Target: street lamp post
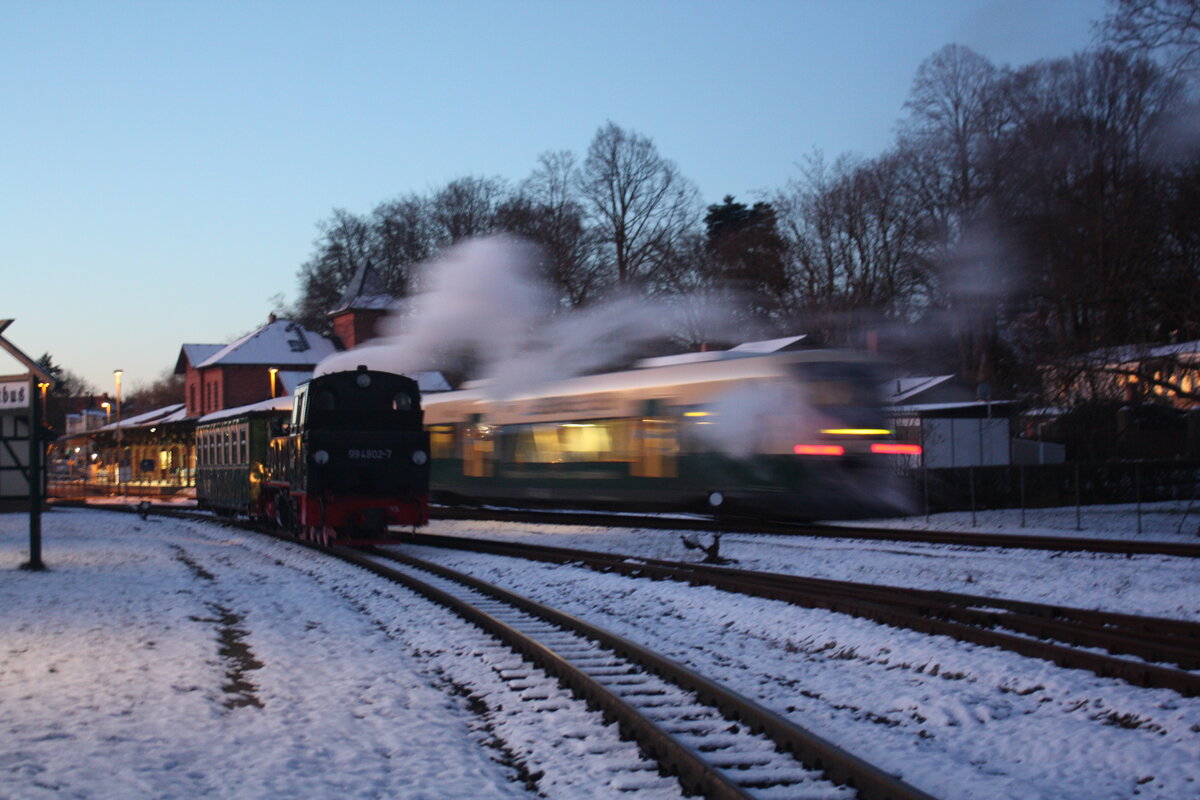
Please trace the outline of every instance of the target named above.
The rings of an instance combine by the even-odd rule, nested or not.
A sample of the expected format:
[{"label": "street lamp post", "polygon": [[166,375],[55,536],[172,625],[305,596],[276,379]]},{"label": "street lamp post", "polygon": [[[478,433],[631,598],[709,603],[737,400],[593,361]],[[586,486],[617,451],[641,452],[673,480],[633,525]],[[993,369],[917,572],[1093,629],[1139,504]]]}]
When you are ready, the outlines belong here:
[{"label": "street lamp post", "polygon": [[273,400],[276,396],[276,379],[279,368],[269,367],[271,397]]},{"label": "street lamp post", "polygon": [[107,425],[111,423],[111,408],[112,404],[107,401],[101,403],[101,407],[104,409],[106,416],[106,420],[105,424]]},{"label": "street lamp post", "polygon": [[119,487],[123,488],[121,471],[124,458],[123,441],[121,427],[121,377],[124,370],[116,369],[114,373],[116,396],[116,423],[117,459],[117,478]]}]

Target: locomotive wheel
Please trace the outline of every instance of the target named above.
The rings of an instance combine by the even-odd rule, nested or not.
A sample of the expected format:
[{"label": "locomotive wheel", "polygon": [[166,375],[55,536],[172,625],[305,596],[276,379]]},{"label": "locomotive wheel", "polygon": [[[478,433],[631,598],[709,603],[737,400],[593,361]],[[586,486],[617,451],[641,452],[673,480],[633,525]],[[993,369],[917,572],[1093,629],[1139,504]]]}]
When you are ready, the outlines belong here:
[{"label": "locomotive wheel", "polygon": [[326,547],[332,546],[334,541],[334,534],[333,529],[328,526],[305,526],[303,530],[303,539],[319,546]]}]

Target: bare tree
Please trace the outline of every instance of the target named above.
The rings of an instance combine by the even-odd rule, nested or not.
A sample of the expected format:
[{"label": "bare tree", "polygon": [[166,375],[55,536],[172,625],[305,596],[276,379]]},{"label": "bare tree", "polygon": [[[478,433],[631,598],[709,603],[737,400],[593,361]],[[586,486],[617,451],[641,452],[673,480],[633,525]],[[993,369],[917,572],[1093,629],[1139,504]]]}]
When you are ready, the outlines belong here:
[{"label": "bare tree", "polygon": [[1160,56],[1169,72],[1195,80],[1200,74],[1200,0],[1114,0],[1110,13],[1101,24],[1100,30],[1105,42],[1114,47],[1147,56]]},{"label": "bare tree", "polygon": [[321,235],[314,244],[317,252],[299,269],[301,296],[294,313],[297,320],[310,329],[322,333],[330,331],[330,323],[326,315],[340,298],[355,272],[371,258],[371,228],[369,222],[342,209],[335,209],[331,220],[318,223]]},{"label": "bare tree", "polygon": [[504,182],[498,178],[464,177],[452,181],[434,195],[432,202],[432,218],[439,225],[446,244],[452,244],[468,238],[485,235],[494,231],[496,209],[505,198],[507,192]]},{"label": "bare tree", "polygon": [[775,200],[790,262],[790,277],[794,293],[793,306],[805,312],[809,326],[817,324],[825,341],[855,344],[865,328],[889,320],[909,320],[926,304],[929,292],[919,209],[914,205],[909,176],[911,164],[903,151],[891,151],[874,160],[858,161],[844,156],[829,166],[819,154],[808,161],[801,179],[794,181]]},{"label": "bare tree", "polygon": [[1012,233],[1029,264],[1031,299],[1049,326],[1045,356],[1061,356],[1108,345],[1165,340],[1164,320],[1184,320],[1190,315],[1179,303],[1195,296],[1196,264],[1167,257],[1169,225],[1184,187],[1171,179],[1170,167],[1155,152],[1161,141],[1156,133],[1171,116],[1179,98],[1178,85],[1149,61],[1108,50],[1030,66],[1018,73],[1021,89],[1013,94],[1017,123],[1012,132],[1024,157],[1011,163],[1013,177],[999,201]]},{"label": "bare tree", "polygon": [[595,238],[585,224],[583,200],[578,191],[577,169],[574,155],[567,151],[542,153],[532,174],[522,183],[518,194],[498,210],[498,227],[527,237],[541,245],[546,259],[543,271],[549,281],[557,288],[568,307],[577,307],[587,302],[598,287],[601,276],[596,257]]},{"label": "bare tree", "polygon": [[919,138],[924,146],[934,148],[942,160],[946,178],[945,193],[940,201],[952,208],[959,220],[970,218],[985,196],[985,155],[1002,122],[1003,115],[992,90],[1000,71],[984,58],[965,46],[951,44],[942,48],[920,65],[905,107],[911,112],[905,126],[905,134]]},{"label": "bare tree", "polygon": [[370,256],[372,264],[390,294],[397,298],[406,296],[412,291],[413,267],[433,256],[439,248],[439,227],[434,220],[430,201],[415,194],[411,194],[381,204],[373,211],[370,221]]},{"label": "bare tree", "polygon": [[617,284],[621,286],[648,279],[695,226],[699,215],[698,193],[692,183],[682,176],[674,163],[662,157],[650,139],[609,122],[598,130],[589,147],[580,176],[580,189],[589,206],[597,235],[615,267]]}]

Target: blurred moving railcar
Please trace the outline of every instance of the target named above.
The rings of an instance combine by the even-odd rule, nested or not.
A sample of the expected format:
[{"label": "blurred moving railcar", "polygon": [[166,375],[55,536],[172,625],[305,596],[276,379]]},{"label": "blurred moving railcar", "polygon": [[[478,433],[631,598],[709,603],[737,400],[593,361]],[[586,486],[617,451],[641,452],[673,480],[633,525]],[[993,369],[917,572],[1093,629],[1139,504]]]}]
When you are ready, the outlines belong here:
[{"label": "blurred moving railcar", "polygon": [[403,375],[360,369],[322,375],[300,386],[291,400],[290,418],[280,409],[289,402],[264,403],[207,416],[198,423],[197,504],[224,513],[241,513],[270,520],[300,537],[325,544],[368,544],[397,539],[388,526],[419,526],[428,522],[429,438],[423,427],[421,400],[417,382]]},{"label": "blurred moving railcar", "polygon": [[867,355],[850,351],[817,349],[767,354],[724,352],[646,360],[638,369],[553,382],[497,400],[488,386],[426,396],[425,407],[434,463],[432,483],[433,498],[447,501],[706,511],[799,520],[864,518],[913,513],[913,491],[897,468],[896,454],[919,453],[917,444],[899,442],[885,423],[878,394],[878,365]]}]

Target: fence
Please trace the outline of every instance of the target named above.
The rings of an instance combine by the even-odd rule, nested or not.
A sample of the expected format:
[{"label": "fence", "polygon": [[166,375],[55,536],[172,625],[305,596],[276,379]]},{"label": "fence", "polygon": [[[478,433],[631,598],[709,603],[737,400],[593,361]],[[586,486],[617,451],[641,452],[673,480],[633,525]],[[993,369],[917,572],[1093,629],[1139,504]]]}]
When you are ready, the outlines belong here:
[{"label": "fence", "polygon": [[1150,502],[1172,500],[1196,500],[1200,475],[1200,460],[1171,460],[1167,461],[1138,461],[944,468],[915,470],[914,475],[924,496],[927,510],[933,512],[942,511],[1011,508],[1035,508],[1059,506]]}]

